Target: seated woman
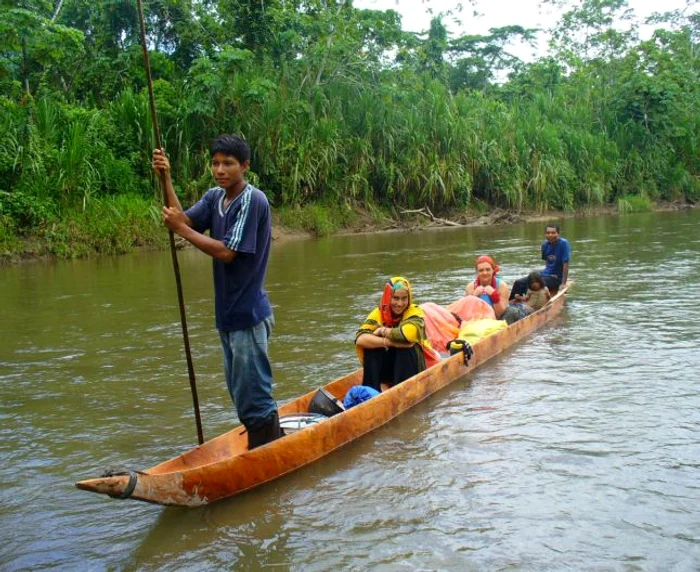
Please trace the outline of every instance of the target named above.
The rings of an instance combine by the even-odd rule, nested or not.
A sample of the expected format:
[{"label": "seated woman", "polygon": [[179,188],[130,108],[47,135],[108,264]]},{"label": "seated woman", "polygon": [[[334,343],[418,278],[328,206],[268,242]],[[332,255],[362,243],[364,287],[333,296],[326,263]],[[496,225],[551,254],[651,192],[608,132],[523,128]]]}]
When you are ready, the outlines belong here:
[{"label": "seated woman", "polygon": [[357,331],[355,341],[358,356],[363,366],[363,385],[382,391],[391,387],[426,369],[426,357],[429,365],[438,362],[426,336],[425,330],[424,313],[418,306],[412,303],[412,291],[409,281],[402,277],[394,277],[385,286],[379,306],[372,311]]},{"label": "seated woman", "polygon": [[493,308],[496,319],[506,319],[502,316],[508,308],[508,297],[510,292],[510,288],[506,282],[497,277],[500,268],[496,263],[492,257],[485,255],[477,258],[476,263],[477,278],[466,286],[465,293],[466,296],[476,296]]}]

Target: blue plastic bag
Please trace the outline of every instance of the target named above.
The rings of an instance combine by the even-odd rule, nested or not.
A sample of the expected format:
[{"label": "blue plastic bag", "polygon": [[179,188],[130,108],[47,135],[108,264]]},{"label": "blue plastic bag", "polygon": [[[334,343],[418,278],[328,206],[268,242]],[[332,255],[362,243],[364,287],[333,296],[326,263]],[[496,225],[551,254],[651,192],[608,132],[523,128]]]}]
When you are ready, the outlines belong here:
[{"label": "blue plastic bag", "polygon": [[380,392],[370,387],[361,385],[355,385],[345,395],[343,403],[345,409],[348,409],[372,398],[380,394]]}]

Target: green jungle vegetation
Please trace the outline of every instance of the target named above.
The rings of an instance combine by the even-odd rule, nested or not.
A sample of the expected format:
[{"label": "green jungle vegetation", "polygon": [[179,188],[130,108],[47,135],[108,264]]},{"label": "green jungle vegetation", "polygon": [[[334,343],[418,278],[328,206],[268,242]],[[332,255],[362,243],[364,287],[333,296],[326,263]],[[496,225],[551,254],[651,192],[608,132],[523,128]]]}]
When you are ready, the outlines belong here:
[{"label": "green jungle vegetation", "polygon": [[[638,23],[626,0],[541,0],[564,7],[563,17],[550,33],[549,56],[526,65],[511,53],[512,42],[532,43],[537,31],[514,25],[491,29],[487,36],[448,34],[444,15],[435,16],[424,35],[404,32],[397,12],[357,9],[350,0],[143,0],[160,128],[182,204],[190,205],[213,183],[207,169],[209,140],[221,133],[243,133],[254,151],[250,179],[265,190],[281,222],[325,235],[352,223],[357,208],[380,217],[425,206],[440,214],[488,208],[545,212],[614,205],[622,212],[651,208],[657,200],[697,200],[700,190],[698,151],[700,15],[690,9],[656,14],[646,22],[655,28],[652,38],[641,41]],[[139,246],[165,246],[168,236],[159,222],[160,195],[149,164],[154,143],[135,0],[0,0],[0,260],[19,255],[81,256],[96,252],[125,252]]]}]

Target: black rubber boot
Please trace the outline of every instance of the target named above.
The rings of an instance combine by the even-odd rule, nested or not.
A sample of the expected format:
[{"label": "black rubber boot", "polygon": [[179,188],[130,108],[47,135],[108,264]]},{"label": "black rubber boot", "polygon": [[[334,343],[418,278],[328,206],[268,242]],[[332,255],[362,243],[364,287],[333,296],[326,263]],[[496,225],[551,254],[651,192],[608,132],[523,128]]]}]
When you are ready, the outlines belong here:
[{"label": "black rubber boot", "polygon": [[250,450],[275,440],[283,436],[279,422],[279,413],[276,411],[268,417],[262,425],[254,429],[248,429],[248,449]]}]

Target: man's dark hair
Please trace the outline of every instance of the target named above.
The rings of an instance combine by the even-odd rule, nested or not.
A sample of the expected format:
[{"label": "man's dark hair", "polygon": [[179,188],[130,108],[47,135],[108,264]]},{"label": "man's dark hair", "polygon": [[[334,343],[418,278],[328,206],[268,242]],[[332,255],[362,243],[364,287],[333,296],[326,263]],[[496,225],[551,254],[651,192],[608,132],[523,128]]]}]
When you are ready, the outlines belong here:
[{"label": "man's dark hair", "polygon": [[545,227],[545,233],[548,228],[554,228],[558,234],[559,232],[560,234],[560,229],[558,225],[556,224],[547,224]]},{"label": "man's dark hair", "polygon": [[218,137],[212,141],[210,149],[210,156],[212,157],[217,153],[219,153],[236,158],[241,164],[250,160],[251,154],[250,148],[246,141],[241,136],[224,134]]}]

